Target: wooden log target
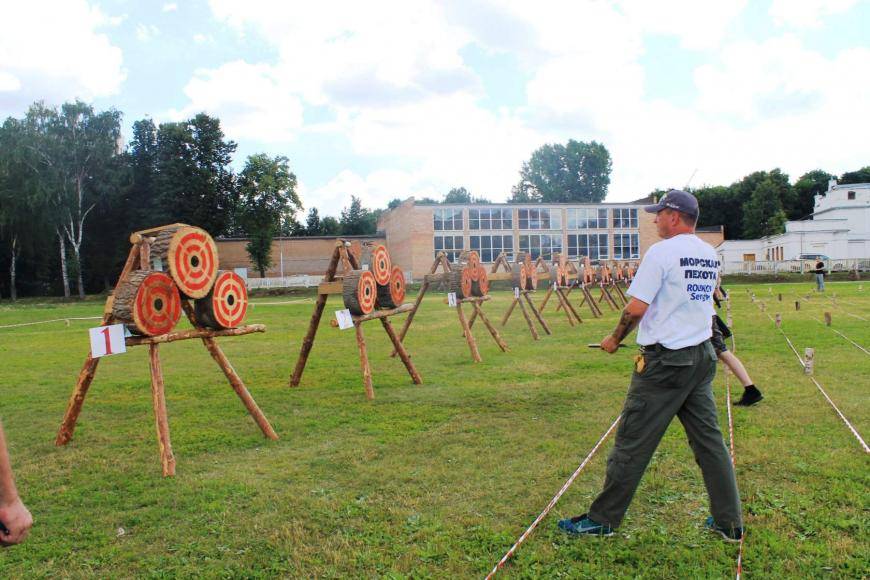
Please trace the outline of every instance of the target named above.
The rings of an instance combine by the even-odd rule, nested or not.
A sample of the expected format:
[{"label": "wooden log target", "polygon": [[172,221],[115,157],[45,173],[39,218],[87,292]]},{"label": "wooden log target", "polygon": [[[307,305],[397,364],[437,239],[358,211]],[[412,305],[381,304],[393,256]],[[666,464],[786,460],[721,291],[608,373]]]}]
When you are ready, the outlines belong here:
[{"label": "wooden log target", "polygon": [[389,285],[392,277],[392,265],[389,253],[384,245],[380,244],[365,247],[363,251],[362,264],[365,268],[366,264],[373,274],[377,284],[383,286]]},{"label": "wooden log target", "polygon": [[489,291],[489,281],[487,272],[482,266],[478,265],[474,270],[477,274],[476,278],[472,277],[472,294],[479,297],[486,296]]},{"label": "wooden log target", "polygon": [[215,282],[210,292],[203,298],[195,300],[195,313],[197,321],[207,327],[217,329],[226,329],[235,328],[243,324],[247,312],[248,302],[248,296],[245,282],[236,272],[221,270],[217,275]]},{"label": "wooden log target", "polygon": [[406,290],[404,273],[399,266],[393,266],[389,285],[378,285],[377,290],[377,306],[387,308],[396,308],[402,305],[404,301]]},{"label": "wooden log target", "polygon": [[211,289],[217,276],[219,260],[216,246],[211,236],[205,231],[197,227],[181,224],[177,224],[160,230],[155,235],[155,239],[150,248],[150,269],[168,271],[182,295],[195,299],[205,297]]},{"label": "wooden log target", "polygon": [[369,314],[374,310],[377,297],[377,285],[375,277],[371,271],[363,270],[353,270],[344,277],[343,284],[343,298],[345,307],[349,309],[352,314],[359,315]]},{"label": "wooden log target", "polygon": [[521,292],[527,290],[528,277],[525,264],[519,262],[513,265],[512,272],[512,282],[513,286],[519,288]]},{"label": "wooden log target", "polygon": [[128,325],[130,331],[141,335],[154,336],[169,333],[178,322],[181,312],[181,300],[178,289],[170,276],[165,273],[146,270],[138,270],[130,273],[126,280],[119,284],[115,292],[112,308],[112,315],[119,321]]},{"label": "wooden log target", "polygon": [[469,268],[463,268],[449,272],[448,279],[448,292],[452,292],[456,294],[457,299],[463,299],[473,297],[473,281],[471,276],[471,272]]}]

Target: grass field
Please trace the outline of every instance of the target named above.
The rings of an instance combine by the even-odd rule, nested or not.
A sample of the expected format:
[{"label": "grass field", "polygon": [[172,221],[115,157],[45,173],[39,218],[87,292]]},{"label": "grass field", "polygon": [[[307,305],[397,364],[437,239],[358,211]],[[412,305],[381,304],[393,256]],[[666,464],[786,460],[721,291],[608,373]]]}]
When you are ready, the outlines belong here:
[{"label": "grass field", "polygon": [[[539,513],[619,413],[628,382],[634,348],[610,356],[587,348],[612,328],[617,314],[609,312],[574,329],[549,306],[546,315],[555,333],[534,343],[517,312],[503,331],[512,352],[501,353],[480,325],[475,327],[484,363],[472,364],[454,312],[434,293],[423,304],[406,343],[426,384],[414,387],[398,359],[390,359],[387,339],[377,323],[366,326],[377,400],[365,400],[353,332],[322,326],[300,389],[286,388],[314,302],[255,306],[248,321],[268,324],[268,333],[224,340],[220,343],[282,439],[274,443],[263,438],[199,341],[169,344],[161,349],[178,477],[162,479],[151,407],[147,350],[141,347],[102,361],[71,444],[62,449],[52,443],[85,353],[90,320],[0,330],[0,406],[21,493],[37,521],[27,544],[0,551],[0,577],[351,577],[482,578]],[[870,284],[831,283],[826,297],[813,294],[796,313],[793,300],[811,291],[809,283],[732,287],[737,352],[767,398],[758,407],[734,410],[737,471],[747,524],[743,571],[750,578],[867,577],[870,573],[870,458],[804,373],[783,338],[746,291],[767,302],[767,313],[782,312],[783,328],[799,349],[816,348],[816,377],[864,437],[870,437],[870,357],[816,320],[827,310],[833,312],[833,327],[866,348],[870,347]],[[679,423],[674,422],[655,455],[622,527],[613,538],[571,540],[557,532],[557,519],[584,512],[603,480],[609,441],[504,570],[505,577],[734,577],[737,549],[701,529],[708,508],[703,484]],[[94,301],[81,304],[0,306],[0,325],[99,314],[103,304]],[[506,309],[511,295],[500,291],[485,308],[496,320]],[[715,387],[725,433],[724,374],[720,370]],[[333,297],[326,313],[340,308]]]}]

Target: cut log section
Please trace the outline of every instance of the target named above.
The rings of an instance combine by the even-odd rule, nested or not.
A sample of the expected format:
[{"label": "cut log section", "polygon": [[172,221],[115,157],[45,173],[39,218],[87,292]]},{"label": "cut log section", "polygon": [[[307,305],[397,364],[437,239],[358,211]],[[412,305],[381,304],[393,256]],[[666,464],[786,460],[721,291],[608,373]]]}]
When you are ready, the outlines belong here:
[{"label": "cut log section", "polygon": [[369,271],[373,273],[375,280],[378,285],[386,286],[390,284],[392,273],[392,266],[390,256],[385,246],[381,244],[375,244],[364,248],[363,250],[361,263],[363,267],[368,266]]},{"label": "cut log section", "polygon": [[472,294],[475,296],[486,296],[489,291],[489,282],[487,273],[484,267],[477,265],[479,266],[475,269],[477,273],[477,278],[472,280]]},{"label": "cut log section", "polygon": [[126,280],[119,284],[114,295],[112,314],[118,321],[126,324],[131,332],[141,335],[156,336],[170,332],[178,322],[181,312],[181,300],[178,289],[170,276],[165,273],[146,270],[138,270],[131,273]]},{"label": "cut log section", "polygon": [[205,231],[199,228],[182,224],[176,224],[159,230],[154,235],[155,239],[150,248],[150,266],[152,270],[168,271],[182,295],[195,299],[205,297],[211,289],[217,275],[219,261],[217,248],[211,236]]},{"label": "cut log section", "polygon": [[521,291],[525,291],[527,287],[528,277],[525,265],[521,262],[514,264],[512,270],[512,281],[513,287],[518,287]]},{"label": "cut log section", "polygon": [[378,285],[377,290],[377,306],[383,308],[396,308],[402,305],[404,301],[406,288],[405,287],[405,280],[403,272],[399,266],[393,266],[389,285]]},{"label": "cut log section", "polygon": [[248,305],[248,298],[246,286],[244,280],[233,271],[219,271],[211,291],[203,298],[195,300],[195,312],[197,321],[209,328],[218,329],[226,329],[235,328],[242,325],[245,319]]},{"label": "cut log section", "polygon": [[377,295],[377,285],[374,274],[370,271],[364,270],[353,270],[344,277],[343,284],[343,298],[345,307],[349,309],[352,314],[359,315],[363,315],[371,313],[374,309]]},{"label": "cut log section", "polygon": [[448,281],[448,292],[452,292],[456,294],[457,299],[463,299],[473,297],[472,291],[473,281],[471,277],[471,273],[467,267],[449,272]]}]

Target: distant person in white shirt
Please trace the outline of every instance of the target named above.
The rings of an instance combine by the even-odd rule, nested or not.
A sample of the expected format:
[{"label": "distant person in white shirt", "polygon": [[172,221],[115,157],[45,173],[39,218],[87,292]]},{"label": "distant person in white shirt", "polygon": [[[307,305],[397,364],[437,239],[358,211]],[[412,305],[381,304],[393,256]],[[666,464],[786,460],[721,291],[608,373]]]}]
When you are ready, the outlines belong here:
[{"label": "distant person in white shirt", "polygon": [[654,214],[658,232],[663,239],[648,250],[627,293],[631,299],[613,333],[602,340],[601,348],[610,353],[616,352],[620,342],[637,326],[641,353],[637,358],[614,447],[608,459],[604,487],[587,514],[559,521],[559,528],[571,535],[610,535],[621,523],[650,459],[675,415],[680,419],[703,475],[712,514],[704,524],[728,541],[739,542],[743,532],[740,500],[732,463],[720,430],[712,389],[717,357],[711,342],[714,292],[720,264],[712,247],[693,234],[699,212],[696,197],[684,191],[670,190],[658,203],[644,208]]}]

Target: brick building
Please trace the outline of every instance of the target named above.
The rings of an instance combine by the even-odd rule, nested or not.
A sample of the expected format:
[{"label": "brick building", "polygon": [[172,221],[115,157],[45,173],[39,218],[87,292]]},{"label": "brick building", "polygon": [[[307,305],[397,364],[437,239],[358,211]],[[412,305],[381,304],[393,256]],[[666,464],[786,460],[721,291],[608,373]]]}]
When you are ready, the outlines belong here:
[{"label": "brick building", "polygon": [[[364,243],[368,241],[386,243],[394,262],[416,281],[427,273],[437,252],[444,251],[453,261],[463,249],[476,249],[484,263],[491,263],[502,250],[512,258],[520,251],[550,259],[554,253],[566,254],[571,261],[587,255],[593,260],[638,260],[649,247],[658,240],[653,215],[641,210],[651,200],[644,199],[629,203],[572,204],[464,204],[450,205],[417,203],[411,198],[381,215],[378,224],[378,234],[374,236],[344,236]],[[274,264],[267,273],[267,277],[323,274],[334,247],[335,237],[277,238],[273,243],[272,256]],[[218,239],[217,243],[222,269],[247,268],[250,277],[258,276],[245,251],[247,239]],[[698,235],[716,248],[723,240],[722,227],[700,229]]]}]

